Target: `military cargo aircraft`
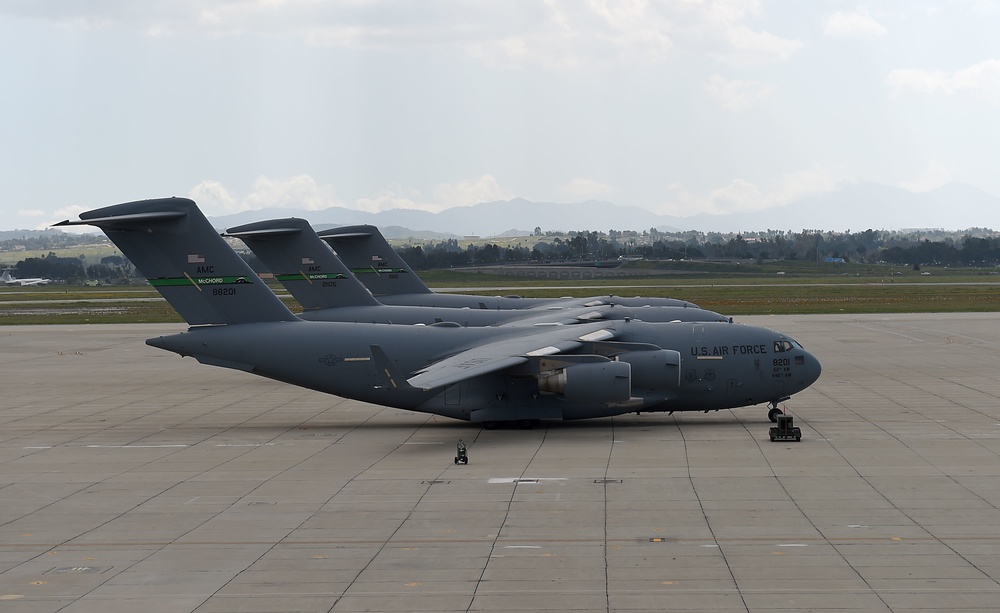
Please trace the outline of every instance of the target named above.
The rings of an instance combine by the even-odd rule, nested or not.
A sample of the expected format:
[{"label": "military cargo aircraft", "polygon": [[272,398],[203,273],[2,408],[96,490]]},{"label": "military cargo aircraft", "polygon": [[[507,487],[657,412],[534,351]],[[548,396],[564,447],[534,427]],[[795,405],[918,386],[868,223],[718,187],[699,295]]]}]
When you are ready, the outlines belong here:
[{"label": "military cargo aircraft", "polygon": [[0,282],[4,285],[28,286],[45,285],[49,284],[52,280],[45,278],[16,278],[11,275],[11,269],[3,269],[2,275],[0,275]]},{"label": "military cargo aircraft", "polygon": [[495,326],[491,327],[423,326],[304,321],[293,315],[216,232],[204,232],[207,222],[193,201],[181,197],[125,203],[84,212],[78,221],[64,221],[57,225],[91,224],[100,227],[191,326],[186,332],[149,339],[147,344],[197,359],[201,363],[239,370],[346,398],[477,422],[491,428],[501,422],[516,422],[528,428],[541,419],[575,419],[604,417],[630,412],[710,411],[769,403],[772,420],[781,412],[777,404],[814,383],[822,371],[817,359],[787,335],[764,328],[721,322],[650,323],[632,320],[607,321],[566,326]]},{"label": "military cargo aircraft", "polygon": [[572,323],[608,319],[639,319],[650,322],[677,321],[728,321],[722,314],[694,307],[647,307],[635,308],[611,304],[588,307],[573,304],[572,308],[553,302],[531,309],[481,309],[381,304],[318,236],[306,220],[299,218],[285,218],[251,223],[228,229],[224,235],[242,239],[278,280],[306,310],[301,316],[305,319],[316,321],[345,321],[407,324],[453,322],[467,326],[497,325],[513,321],[530,320],[534,322]]},{"label": "military cargo aircraft", "polygon": [[341,260],[371,291],[382,304],[397,304],[462,308],[484,308],[518,309],[533,308],[556,301],[563,305],[594,306],[613,304],[634,307],[657,306],[679,306],[696,307],[695,303],[673,298],[605,296],[585,298],[525,298],[517,296],[478,296],[435,293],[416,276],[402,258],[389,244],[374,225],[354,225],[319,231],[319,236],[331,245]]}]

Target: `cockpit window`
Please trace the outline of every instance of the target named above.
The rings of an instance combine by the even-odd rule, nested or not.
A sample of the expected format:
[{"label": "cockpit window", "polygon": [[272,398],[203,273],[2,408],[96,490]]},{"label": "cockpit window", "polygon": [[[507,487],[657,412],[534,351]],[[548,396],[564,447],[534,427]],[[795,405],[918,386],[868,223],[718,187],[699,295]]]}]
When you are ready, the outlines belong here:
[{"label": "cockpit window", "polygon": [[774,353],[780,353],[790,351],[793,349],[793,345],[791,341],[785,340],[776,340],[774,343]]}]

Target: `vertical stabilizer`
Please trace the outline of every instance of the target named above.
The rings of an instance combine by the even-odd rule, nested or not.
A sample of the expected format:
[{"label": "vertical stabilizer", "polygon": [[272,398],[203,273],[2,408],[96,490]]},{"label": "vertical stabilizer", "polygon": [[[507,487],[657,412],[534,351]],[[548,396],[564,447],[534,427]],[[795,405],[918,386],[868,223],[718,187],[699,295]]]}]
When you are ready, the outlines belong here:
[{"label": "vertical stabilizer", "polygon": [[79,221],[65,221],[55,225],[93,225],[99,227],[109,238],[190,325],[246,323],[297,319],[215,230],[192,200],[184,198],[165,198],[124,203],[81,213]]},{"label": "vertical stabilizer", "polygon": [[286,218],[253,223],[228,229],[226,234],[243,240],[280,282],[306,310],[350,306],[380,306],[370,293],[318,236],[306,220],[297,218]]},{"label": "vertical stabilizer", "polygon": [[330,229],[319,232],[319,237],[329,243],[343,262],[371,291],[375,296],[398,294],[432,294],[431,290],[418,277],[385,239],[377,228],[371,225],[356,225]]}]

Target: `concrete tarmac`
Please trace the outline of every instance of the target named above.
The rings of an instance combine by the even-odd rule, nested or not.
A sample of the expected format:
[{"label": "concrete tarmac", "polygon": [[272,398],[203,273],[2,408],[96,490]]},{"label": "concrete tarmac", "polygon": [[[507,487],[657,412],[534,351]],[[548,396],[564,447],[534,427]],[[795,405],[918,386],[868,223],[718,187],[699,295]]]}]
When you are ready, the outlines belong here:
[{"label": "concrete tarmac", "polygon": [[[713,413],[653,414],[548,424],[533,430],[483,430],[468,423],[341,399],[196,362],[143,345],[148,337],[184,329],[179,325],[0,326],[0,610],[4,613],[154,613],[428,611],[996,611],[1000,595],[1000,314],[739,317],[739,322],[768,326],[793,335],[821,360],[825,373],[813,387],[785,403],[803,433],[802,442],[769,442],[765,406]],[[468,445],[469,465],[453,463],[459,438]]]}]

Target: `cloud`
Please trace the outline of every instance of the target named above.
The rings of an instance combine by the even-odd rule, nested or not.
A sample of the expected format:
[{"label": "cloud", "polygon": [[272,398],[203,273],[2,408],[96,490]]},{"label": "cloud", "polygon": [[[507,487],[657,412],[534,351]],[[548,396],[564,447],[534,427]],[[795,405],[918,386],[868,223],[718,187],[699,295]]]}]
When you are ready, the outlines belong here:
[{"label": "cloud", "polygon": [[739,111],[757,101],[769,97],[773,91],[773,86],[764,85],[757,81],[728,80],[721,76],[715,75],[710,78],[705,86],[706,91],[713,98],[726,110]]},{"label": "cloud", "polygon": [[493,9],[476,17],[496,22],[499,26],[494,35],[460,42],[461,46],[471,55],[496,66],[517,67],[536,65],[553,70],[573,70],[602,65],[652,65],[664,61],[674,45],[669,34],[670,24],[653,4],[639,0],[611,2],[600,0],[550,0],[537,6],[545,8],[533,15],[534,21],[505,22],[495,18],[503,14]]},{"label": "cloud", "polygon": [[738,25],[728,29],[726,36],[732,48],[729,52],[714,54],[717,58],[731,65],[738,66],[748,66],[780,62],[788,59],[801,48],[801,42],[797,39],[785,39],[766,32],[756,32],[743,25]]},{"label": "cloud", "polygon": [[[35,225],[33,229],[38,230],[43,230],[48,229],[54,224],[64,220],[78,220],[80,214],[90,209],[80,205],[70,205],[54,210],[49,221]],[[65,226],[58,228],[62,231],[78,234],[92,233],[98,230],[92,226]]]},{"label": "cloud", "polygon": [[490,175],[483,175],[479,178],[449,183],[441,183],[435,186],[433,190],[434,204],[421,207],[425,210],[442,210],[450,207],[472,205],[484,202],[490,202],[509,199],[513,196],[502,189],[494,177]]},{"label": "cloud", "polygon": [[433,187],[431,198],[426,198],[418,189],[393,186],[384,189],[377,196],[359,198],[351,208],[372,212],[377,212],[399,208],[420,210],[435,213],[455,206],[468,206],[481,203],[509,199],[513,197],[501,187],[492,175],[483,175],[476,178],[447,183],[439,183]]},{"label": "cloud", "polygon": [[744,65],[782,61],[798,50],[801,42],[752,29],[748,23],[761,13],[759,0],[731,0],[666,2],[643,0],[554,0],[517,2],[510,0],[429,0],[418,3],[395,0],[185,0],[149,2],[55,0],[51,2],[0,3],[0,16],[45,20],[61,27],[82,29],[123,28],[154,37],[185,36],[247,36],[296,38],[312,45],[361,50],[399,51],[453,49],[494,66],[513,68],[536,66],[555,71],[582,71],[604,66],[650,66],[667,62],[682,40],[687,52],[707,54],[729,64]]},{"label": "cloud", "polygon": [[207,215],[220,215],[266,208],[280,208],[318,210],[340,205],[331,186],[318,185],[312,177],[302,174],[278,181],[262,176],[255,180],[247,196],[238,197],[218,181],[205,180],[190,190],[189,197],[197,202]]},{"label": "cloud", "polygon": [[359,198],[351,208],[357,210],[369,212],[378,212],[395,209],[409,209],[426,210],[410,197],[403,195],[399,193],[399,188],[387,188],[375,197]]},{"label": "cloud", "polygon": [[20,209],[15,212],[19,216],[29,218],[37,217],[41,217],[46,214],[43,210],[39,209]]},{"label": "cloud", "polygon": [[687,12],[677,35],[688,47],[700,50],[708,56],[728,65],[739,67],[769,64],[785,61],[801,49],[802,43],[797,39],[784,38],[766,31],[753,29],[747,24],[761,14],[761,3],[756,0],[722,0],[714,2],[686,2],[677,4]]},{"label": "cloud", "polygon": [[760,13],[757,0],[737,0],[670,2],[587,0],[550,0],[544,4],[548,9],[538,28],[528,34],[512,33],[502,38],[492,50],[497,56],[507,52],[510,63],[520,65],[530,61],[552,68],[582,67],[597,65],[655,65],[667,61],[676,50],[705,54],[728,64],[742,66],[783,61],[798,50],[802,44],[797,40],[785,39],[764,31],[753,30],[745,22]]},{"label": "cloud", "polygon": [[606,199],[614,193],[614,188],[610,185],[599,182],[591,179],[581,178],[575,178],[568,183],[559,187],[558,192],[563,196],[569,199],[576,200],[593,200]]},{"label": "cloud", "polygon": [[952,169],[935,160],[931,160],[924,169],[918,176],[899,183],[899,187],[914,192],[925,192],[934,190],[948,183],[953,180],[953,174]]},{"label": "cloud", "polygon": [[285,179],[276,180],[263,176],[255,180],[246,196],[239,196],[217,180],[204,180],[189,191],[188,196],[197,202],[207,215],[222,215],[245,211],[269,208],[311,210],[320,210],[336,206],[371,212],[377,212],[394,209],[413,209],[436,212],[455,206],[469,205],[512,198],[491,175],[448,183],[439,183],[433,188],[432,197],[428,199],[418,189],[394,185],[388,186],[375,195],[358,198],[352,205],[340,201],[333,186],[318,184],[310,175],[302,174]]},{"label": "cloud", "polygon": [[191,189],[188,196],[197,203],[202,210],[209,214],[227,214],[247,210],[238,199],[225,188],[219,181],[205,180]]},{"label": "cloud", "polygon": [[286,208],[296,208],[308,210],[317,210],[339,205],[333,186],[323,185],[318,185],[312,177],[303,174],[294,176],[284,180],[275,181],[263,176],[257,179],[252,186],[251,192],[245,200],[246,207],[252,209],[269,207]]},{"label": "cloud", "polygon": [[751,182],[741,179],[735,179],[729,185],[715,189],[707,194],[698,194],[688,191],[678,184],[669,185],[668,190],[672,196],[672,201],[663,204],[657,209],[660,213],[684,217],[699,213],[720,214],[757,211],[787,204],[807,195],[830,192],[837,186],[837,180],[824,169],[812,169],[785,175],[778,180],[766,191]]},{"label": "cloud", "polygon": [[843,12],[837,12],[827,17],[823,25],[823,31],[826,36],[841,38],[881,38],[888,33],[887,28],[869,15],[865,8],[849,13]]},{"label": "cloud", "polygon": [[964,93],[969,93],[995,105],[1000,104],[1000,59],[990,59],[953,72],[910,69],[893,70],[887,77],[887,81],[894,95],[899,95],[907,91],[911,91],[921,94],[935,94],[954,95]]}]

